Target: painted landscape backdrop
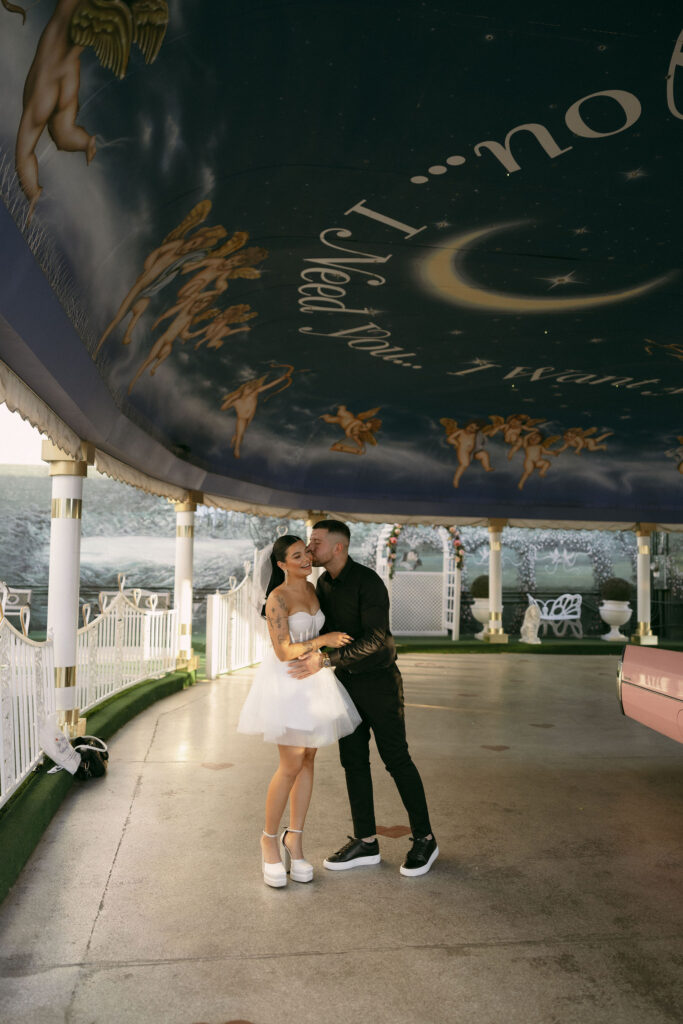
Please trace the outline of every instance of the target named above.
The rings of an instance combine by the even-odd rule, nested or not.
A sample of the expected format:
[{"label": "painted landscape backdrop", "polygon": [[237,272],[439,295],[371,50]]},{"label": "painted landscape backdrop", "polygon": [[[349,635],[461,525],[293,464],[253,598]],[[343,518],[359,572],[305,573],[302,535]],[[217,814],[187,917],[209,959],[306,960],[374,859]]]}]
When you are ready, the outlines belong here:
[{"label": "painted landscape backdrop", "polygon": [[[99,590],[116,588],[118,572],[126,573],[127,585],[156,590],[173,590],[176,515],[171,503],[96,474],[84,480],[81,561],[81,601],[96,605]],[[635,535],[592,531],[507,529],[504,534],[503,578],[510,629],[518,628],[528,592],[550,597],[567,591],[583,593],[586,609],[584,632],[596,634],[604,630],[597,615],[599,582],[614,574],[635,582]],[[32,587],[31,636],[45,631],[49,558],[51,482],[44,467],[0,466],[0,579],[12,586]],[[206,594],[228,588],[230,577],[243,578],[245,562],[253,558],[253,550],[271,542],[286,525],[289,532],[304,535],[304,523],[199,507],[195,531],[195,630],[203,632]],[[658,535],[657,539],[659,575],[653,593],[656,614],[665,615],[667,635],[683,632],[683,534]],[[414,551],[419,556],[418,572],[441,572],[443,566],[442,543],[432,528],[411,526],[403,530],[398,541],[397,572],[415,571]],[[488,534],[484,527],[463,527],[460,532],[466,551],[463,573],[465,596],[473,579],[488,572]],[[352,524],[352,556],[373,568],[382,527],[378,524]],[[463,631],[475,629],[465,602]]]}]

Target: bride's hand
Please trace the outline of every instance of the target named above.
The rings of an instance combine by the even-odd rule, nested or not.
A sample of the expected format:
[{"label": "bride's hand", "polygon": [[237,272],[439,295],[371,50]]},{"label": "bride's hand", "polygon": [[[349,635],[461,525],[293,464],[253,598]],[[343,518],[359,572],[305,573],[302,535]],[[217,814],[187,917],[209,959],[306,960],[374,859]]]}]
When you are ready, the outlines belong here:
[{"label": "bride's hand", "polygon": [[335,648],[340,648],[352,642],[353,638],[349,635],[343,632],[335,631],[326,634],[321,638],[324,642],[323,646]]}]

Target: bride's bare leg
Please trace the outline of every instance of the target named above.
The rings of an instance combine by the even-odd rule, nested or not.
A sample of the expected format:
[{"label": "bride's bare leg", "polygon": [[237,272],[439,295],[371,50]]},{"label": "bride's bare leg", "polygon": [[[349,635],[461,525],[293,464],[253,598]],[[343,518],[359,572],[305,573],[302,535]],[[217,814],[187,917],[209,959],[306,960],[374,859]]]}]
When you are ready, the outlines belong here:
[{"label": "bride's bare leg", "polygon": [[[314,778],[314,760],[318,748],[305,748],[302,766],[290,793],[290,828],[303,831],[306,817],[311,798]],[[286,844],[293,858],[298,859],[303,858],[302,841],[302,835],[297,832],[289,832],[285,840]]]},{"label": "bride's bare leg", "polygon": [[[278,745],[280,760],[279,765],[270,782],[266,797],[265,822],[264,831],[273,836],[277,834],[284,811],[291,792],[302,769],[307,748]],[[263,834],[261,842],[265,863],[279,863],[278,838],[269,838]]]}]

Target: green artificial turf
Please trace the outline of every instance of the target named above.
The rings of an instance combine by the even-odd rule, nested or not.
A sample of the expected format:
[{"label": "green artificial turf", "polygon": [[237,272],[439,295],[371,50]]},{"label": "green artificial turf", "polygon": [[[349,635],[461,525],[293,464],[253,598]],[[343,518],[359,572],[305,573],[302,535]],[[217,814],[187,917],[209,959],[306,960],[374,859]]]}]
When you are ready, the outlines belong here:
[{"label": "green artificial turf", "polygon": [[[81,782],[64,770],[52,775],[47,773],[54,763],[47,759],[29,776],[0,811],[0,903],[4,899],[72,785],[97,785],[96,781]],[[87,714],[87,733],[106,740],[131,719],[153,703],[180,690],[194,682],[194,672],[175,671],[159,679],[147,680],[109,698]]]}]

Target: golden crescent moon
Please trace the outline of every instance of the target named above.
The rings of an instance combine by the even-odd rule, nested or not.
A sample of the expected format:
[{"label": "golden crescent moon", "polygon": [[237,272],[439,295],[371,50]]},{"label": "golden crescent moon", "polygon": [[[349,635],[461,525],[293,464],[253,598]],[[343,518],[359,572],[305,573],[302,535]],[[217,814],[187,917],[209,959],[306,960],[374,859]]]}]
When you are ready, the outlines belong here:
[{"label": "golden crescent moon", "polygon": [[671,272],[631,288],[597,295],[571,298],[540,298],[522,295],[512,295],[484,288],[468,279],[463,268],[464,259],[469,247],[479,240],[502,231],[530,223],[524,220],[500,223],[452,237],[445,246],[422,260],[419,269],[419,274],[423,282],[432,293],[455,304],[473,309],[510,313],[547,313],[576,311],[625,301],[643,294],[671,280],[676,272]]}]

